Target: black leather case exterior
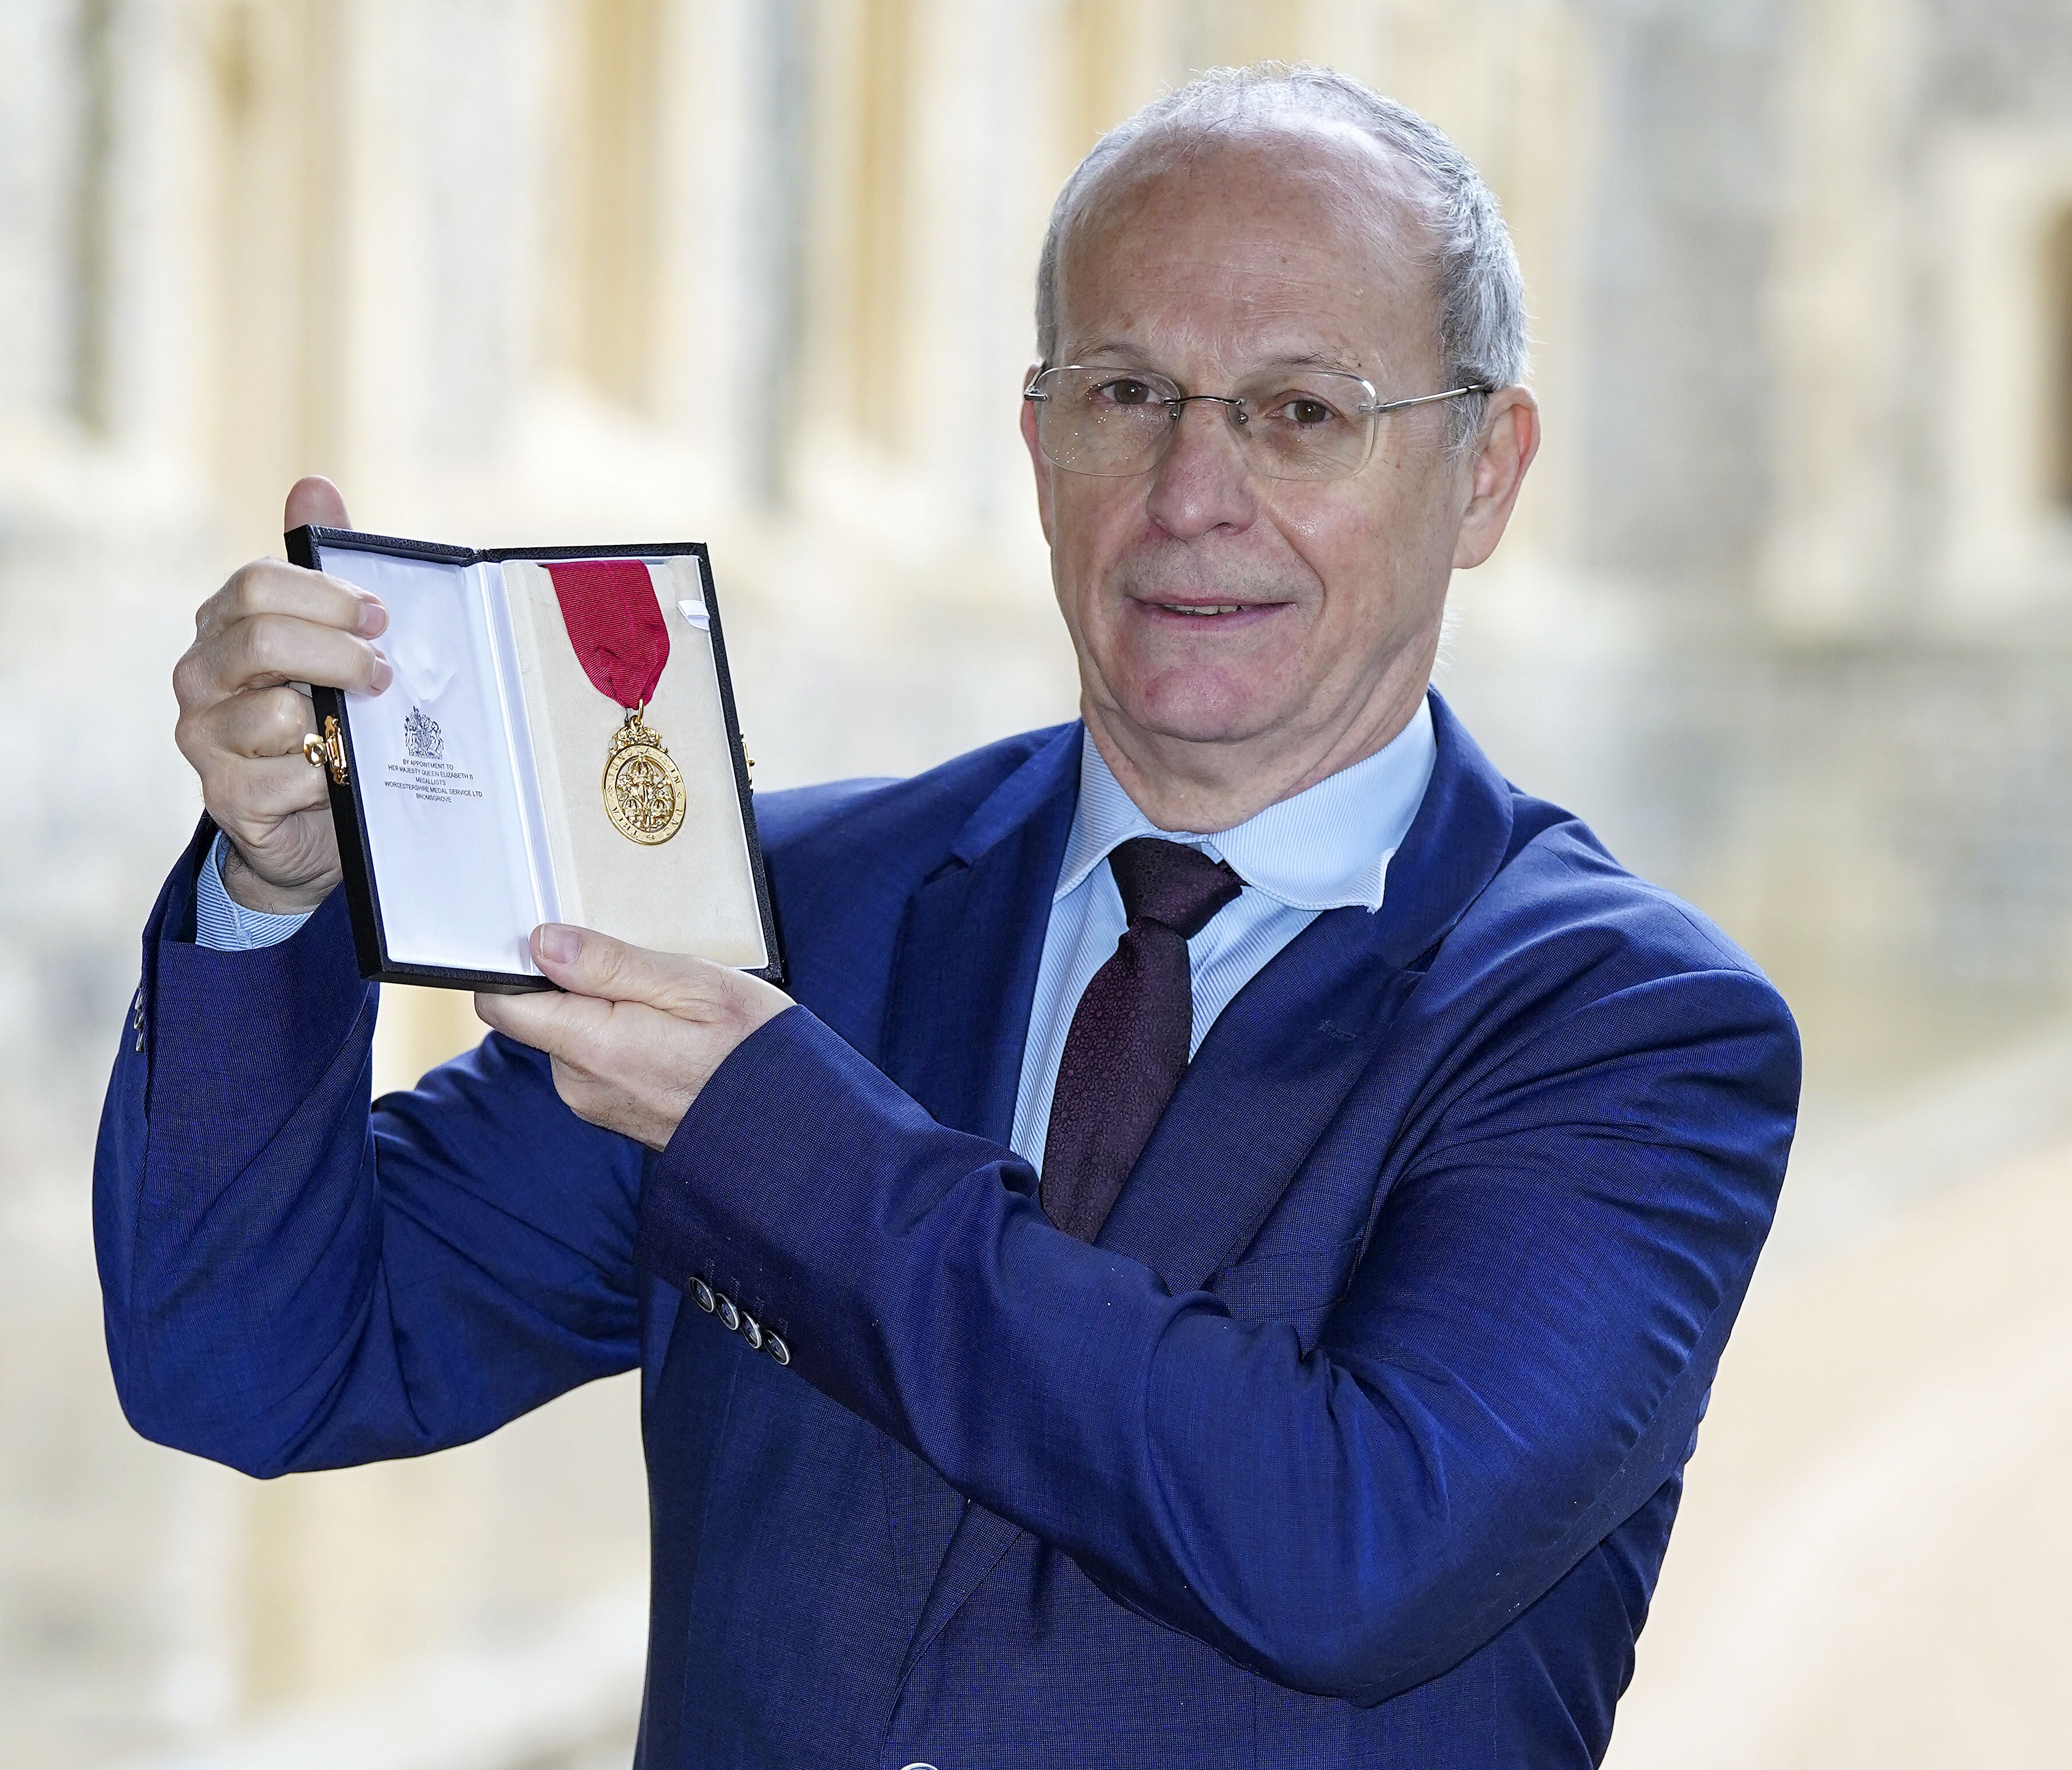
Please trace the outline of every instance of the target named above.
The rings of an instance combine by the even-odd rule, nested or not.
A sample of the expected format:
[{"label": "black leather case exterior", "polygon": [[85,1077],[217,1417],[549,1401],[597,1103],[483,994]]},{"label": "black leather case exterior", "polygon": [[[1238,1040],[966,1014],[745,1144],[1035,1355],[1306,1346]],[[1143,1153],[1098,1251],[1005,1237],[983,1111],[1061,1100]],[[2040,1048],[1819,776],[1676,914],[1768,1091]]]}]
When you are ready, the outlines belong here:
[{"label": "black leather case exterior", "polygon": [[[307,525],[284,536],[289,558],[296,566],[317,570],[319,550],[328,545],[462,565],[513,558],[545,561],[624,557],[649,558],[695,555],[700,562],[720,697],[768,963],[750,974],[781,985],[785,974],[727,661],[717,595],[705,544],[691,542],[480,550]],[[345,753],[347,779],[342,784],[327,767],[329,802],[335,825],[356,954],[362,977],[373,981],[516,994],[555,987],[548,980],[520,973],[484,972],[402,961],[390,957],[383,930],[379,883],[367,837],[346,697],[335,689],[311,685],[319,731],[335,718]]]}]

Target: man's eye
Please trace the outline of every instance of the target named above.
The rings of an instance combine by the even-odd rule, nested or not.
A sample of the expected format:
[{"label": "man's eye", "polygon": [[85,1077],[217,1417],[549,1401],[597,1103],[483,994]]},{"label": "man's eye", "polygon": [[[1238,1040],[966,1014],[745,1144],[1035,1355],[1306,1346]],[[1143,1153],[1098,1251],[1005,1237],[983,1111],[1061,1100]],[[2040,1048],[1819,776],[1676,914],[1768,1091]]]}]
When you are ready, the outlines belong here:
[{"label": "man's eye", "polygon": [[1126,405],[1139,405],[1157,402],[1157,396],[1148,385],[1138,380],[1123,378],[1104,383],[1096,389],[1096,397],[1111,403]]},{"label": "man's eye", "polygon": [[1331,406],[1322,401],[1306,396],[1295,395],[1284,400],[1279,405],[1279,415],[1297,427],[1316,427],[1335,422],[1338,415]]}]

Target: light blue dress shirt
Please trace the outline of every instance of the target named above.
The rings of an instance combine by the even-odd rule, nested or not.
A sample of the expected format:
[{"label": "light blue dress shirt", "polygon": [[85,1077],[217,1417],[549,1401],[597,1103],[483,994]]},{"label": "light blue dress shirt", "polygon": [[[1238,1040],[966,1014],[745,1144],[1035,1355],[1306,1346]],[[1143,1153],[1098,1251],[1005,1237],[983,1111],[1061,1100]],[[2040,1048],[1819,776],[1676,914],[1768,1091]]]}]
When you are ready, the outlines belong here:
[{"label": "light blue dress shirt", "polygon": [[298,930],[311,912],[269,913],[253,911],[237,904],[228,893],[220,873],[220,858],[227,837],[220,833],[209,848],[199,877],[196,899],[197,944],[206,948],[226,951],[252,950],[281,943]]},{"label": "light blue dress shirt", "polygon": [[1071,1019],[1087,982],[1115,950],[1127,923],[1107,856],[1124,841],[1147,834],[1189,843],[1228,863],[1245,882],[1243,891],[1189,942],[1193,1008],[1190,1057],[1235,994],[1324,910],[1345,907],[1381,908],[1388,864],[1416,816],[1437,761],[1429,702],[1421,700],[1412,722],[1383,750],[1215,836],[1158,829],[1127,795],[1090,738],[1083,742],[1079,801],[1051,908],[1023,1056],[1011,1147],[1040,1172],[1056,1078]]},{"label": "light blue dress shirt", "polygon": [[[1377,753],[1213,836],[1158,829],[1128,796],[1090,739],[1083,740],[1079,799],[1051,907],[1022,1061],[1011,1146],[1040,1171],[1059,1066],[1072,1016],[1088,981],[1115,951],[1126,922],[1107,857],[1121,842],[1146,834],[1189,843],[1230,864],[1245,882],[1243,891],[1189,942],[1193,1003],[1190,1057],[1226,1005],[1323,910],[1346,907],[1380,909],[1388,863],[1416,816],[1436,764],[1436,745],[1428,701],[1398,736]],[[202,866],[197,895],[198,944],[222,951],[268,946],[290,937],[307,917],[245,910],[229,898],[220,872],[220,836]]]}]

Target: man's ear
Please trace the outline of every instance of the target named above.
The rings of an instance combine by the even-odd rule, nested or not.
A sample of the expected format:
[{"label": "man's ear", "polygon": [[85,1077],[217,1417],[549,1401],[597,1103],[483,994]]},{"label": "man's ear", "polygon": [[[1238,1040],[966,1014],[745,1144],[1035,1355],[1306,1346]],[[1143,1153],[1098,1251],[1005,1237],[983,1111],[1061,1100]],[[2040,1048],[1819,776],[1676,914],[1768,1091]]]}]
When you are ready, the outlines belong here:
[{"label": "man's ear", "polygon": [[1453,569],[1466,570],[1481,565],[1491,555],[1505,532],[1527,473],[1539,448],[1540,438],[1540,411],[1534,395],[1523,386],[1509,386],[1490,396],[1476,453],[1470,467],[1470,483],[1453,560]]},{"label": "man's ear", "polygon": [[[1021,401],[1020,428],[1034,470],[1040,523],[1046,545],[1053,541],[1053,525],[1050,465],[1042,456],[1038,439],[1037,427],[1038,409],[1036,401],[1024,397]],[[1042,366],[1039,364],[1032,364],[1025,377],[1025,391]]]}]

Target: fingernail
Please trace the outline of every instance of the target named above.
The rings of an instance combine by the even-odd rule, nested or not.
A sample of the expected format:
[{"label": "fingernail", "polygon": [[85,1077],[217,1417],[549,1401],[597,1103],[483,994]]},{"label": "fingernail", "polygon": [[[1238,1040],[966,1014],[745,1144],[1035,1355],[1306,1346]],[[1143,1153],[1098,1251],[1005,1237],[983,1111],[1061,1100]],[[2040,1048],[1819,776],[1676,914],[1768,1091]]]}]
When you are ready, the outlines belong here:
[{"label": "fingernail", "polygon": [[580,936],[577,929],[567,924],[547,924],[540,925],[536,936],[540,957],[543,960],[564,965],[575,962],[580,949]]},{"label": "fingernail", "polygon": [[384,632],[388,624],[388,615],[384,604],[376,599],[368,596],[361,598],[356,628],[360,635],[371,638]]},{"label": "fingernail", "polygon": [[371,692],[377,695],[384,691],[393,681],[394,673],[393,667],[386,658],[376,652],[371,677]]}]

